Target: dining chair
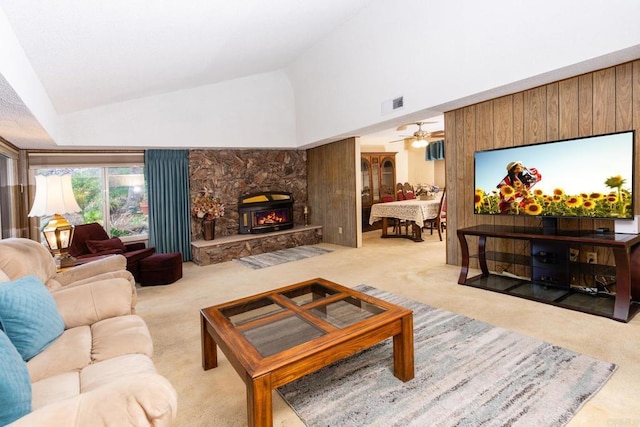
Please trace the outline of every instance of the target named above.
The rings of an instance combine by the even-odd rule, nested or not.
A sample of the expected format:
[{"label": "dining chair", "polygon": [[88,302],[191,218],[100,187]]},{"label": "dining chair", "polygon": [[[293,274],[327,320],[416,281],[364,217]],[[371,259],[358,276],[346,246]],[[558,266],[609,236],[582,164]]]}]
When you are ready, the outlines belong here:
[{"label": "dining chair", "polygon": [[412,186],[407,182],[405,182],[403,188],[404,198],[407,200],[411,200],[416,198],[414,190]]},{"label": "dining chair", "polygon": [[443,232],[446,228],[446,204],[447,206],[446,198],[446,194],[443,190],[443,194],[441,199],[440,218],[440,227]]},{"label": "dining chair", "polygon": [[[406,192],[407,186],[412,187],[407,183],[403,184],[398,182],[396,186],[397,201],[415,199],[415,197],[412,192],[409,196]],[[403,220],[399,219],[394,219],[393,228],[393,232],[399,235],[403,226],[405,227],[405,234],[408,234],[408,228],[410,224],[410,221]]]},{"label": "dining chair", "polygon": [[[442,233],[446,227],[446,191],[443,189],[443,193],[439,203],[437,214],[432,218],[424,220],[423,229],[430,229],[430,234],[433,235],[433,230],[437,229],[440,241],[444,240],[442,239]],[[444,214],[444,223],[443,220],[443,212]],[[442,211],[444,206],[444,212]]]},{"label": "dining chair", "polygon": [[403,184],[401,183],[397,183],[396,188],[396,198],[398,201],[405,200],[404,189]]}]

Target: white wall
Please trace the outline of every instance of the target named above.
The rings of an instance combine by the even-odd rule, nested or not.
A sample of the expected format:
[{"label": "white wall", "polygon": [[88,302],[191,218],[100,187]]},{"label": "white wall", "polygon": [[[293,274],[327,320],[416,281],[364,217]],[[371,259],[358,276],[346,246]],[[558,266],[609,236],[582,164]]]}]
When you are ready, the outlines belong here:
[{"label": "white wall", "polygon": [[[445,111],[464,105],[640,57],[640,33],[637,29],[637,18],[640,14],[640,2],[624,0],[592,0],[517,2],[510,0],[494,0],[486,2],[471,0],[428,2],[421,0],[380,0],[365,9],[352,20],[302,55],[287,70],[296,94],[297,142],[302,146],[358,134],[363,130],[380,130],[378,123],[426,109]],[[405,107],[397,113],[381,115],[381,102],[403,94]]]},{"label": "white wall", "polygon": [[224,147],[257,148],[270,147],[295,148],[295,116],[293,90],[283,71],[276,71],[217,84],[179,91],[95,108],[61,116],[61,127],[64,132],[63,144],[81,146],[89,144],[99,146],[142,147],[146,146],[163,147]]},{"label": "white wall", "polygon": [[407,181],[415,187],[418,184],[434,184],[436,180],[435,171],[435,161],[425,161],[425,148],[420,149],[413,149],[409,150],[409,169],[410,173]]}]

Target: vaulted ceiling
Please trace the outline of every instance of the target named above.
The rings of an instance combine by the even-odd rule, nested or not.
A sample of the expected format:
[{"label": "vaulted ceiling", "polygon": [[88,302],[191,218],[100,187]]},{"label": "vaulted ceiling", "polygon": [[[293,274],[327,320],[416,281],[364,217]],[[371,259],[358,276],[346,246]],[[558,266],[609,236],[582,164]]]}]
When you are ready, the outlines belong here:
[{"label": "vaulted ceiling", "polygon": [[260,0],[195,0],[173,1],[122,0],[98,1],[75,0],[59,1],[25,0],[0,0],[0,4],[29,60],[57,112],[64,114],[112,103],[225,81],[284,68],[305,50],[352,17],[371,0],[343,0],[319,1],[279,0],[273,3]]}]

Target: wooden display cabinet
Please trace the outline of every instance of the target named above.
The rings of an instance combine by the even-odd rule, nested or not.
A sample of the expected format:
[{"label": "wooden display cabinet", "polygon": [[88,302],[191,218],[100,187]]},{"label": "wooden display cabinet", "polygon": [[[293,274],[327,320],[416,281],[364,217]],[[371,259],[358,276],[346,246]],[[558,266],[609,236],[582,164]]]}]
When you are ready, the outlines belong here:
[{"label": "wooden display cabinet", "polygon": [[362,211],[362,217],[363,227],[368,224],[371,207],[373,204],[382,202],[385,195],[392,197],[395,201],[396,169],[396,162],[395,158],[397,153],[393,152],[371,152],[369,153],[361,153]]}]

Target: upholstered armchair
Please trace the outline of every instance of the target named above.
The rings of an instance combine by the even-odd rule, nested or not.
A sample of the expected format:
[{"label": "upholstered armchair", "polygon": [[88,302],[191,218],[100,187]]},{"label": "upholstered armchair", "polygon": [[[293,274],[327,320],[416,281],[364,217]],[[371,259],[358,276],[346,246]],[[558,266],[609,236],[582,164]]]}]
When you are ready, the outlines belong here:
[{"label": "upholstered armchair", "polygon": [[140,281],[139,261],[155,253],[155,248],[149,248],[145,247],[144,243],[133,243],[125,244],[118,238],[110,238],[102,226],[97,223],[79,225],[75,227],[73,241],[69,251],[69,254],[77,259],[89,259],[111,254],[116,254],[123,255],[126,259],[126,268],[134,277],[136,281]]}]

